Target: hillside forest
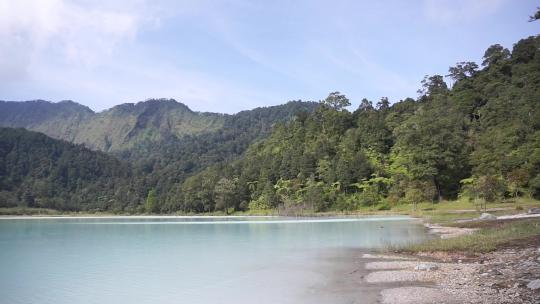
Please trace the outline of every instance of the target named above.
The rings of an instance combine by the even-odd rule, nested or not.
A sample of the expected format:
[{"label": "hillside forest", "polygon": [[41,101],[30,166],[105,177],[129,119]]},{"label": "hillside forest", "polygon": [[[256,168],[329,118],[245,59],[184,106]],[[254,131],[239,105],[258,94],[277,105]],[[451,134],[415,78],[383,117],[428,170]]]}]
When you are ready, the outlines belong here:
[{"label": "hillside forest", "polygon": [[[357,109],[351,110],[349,98],[339,92],[333,92],[317,103],[293,102],[280,106],[253,110],[227,116],[192,112],[187,108],[180,111],[184,118],[155,119],[174,113],[175,102],[166,101],[167,109],[158,116],[146,114],[162,107],[164,102],[137,104],[145,114],[131,142],[125,141],[129,132],[117,136],[121,142],[109,133],[97,138],[97,133],[60,133],[84,122],[97,129],[103,126],[103,118],[85,110],[64,113],[68,118],[40,124],[23,110],[0,119],[0,185],[0,207],[18,206],[48,208],[70,211],[103,211],[137,213],[189,213],[250,211],[265,212],[276,210],[288,213],[356,210],[365,207],[382,210],[396,205],[462,199],[478,202],[509,200],[519,197],[540,197],[540,35],[519,40],[510,51],[497,43],[485,51],[482,63],[459,62],[443,75],[427,75],[421,82],[418,96],[392,103],[385,97],[375,101],[363,99]],[[194,132],[179,131],[164,124],[178,119]],[[57,127],[62,121],[68,121],[72,127]],[[108,123],[119,117],[109,113]]]}]

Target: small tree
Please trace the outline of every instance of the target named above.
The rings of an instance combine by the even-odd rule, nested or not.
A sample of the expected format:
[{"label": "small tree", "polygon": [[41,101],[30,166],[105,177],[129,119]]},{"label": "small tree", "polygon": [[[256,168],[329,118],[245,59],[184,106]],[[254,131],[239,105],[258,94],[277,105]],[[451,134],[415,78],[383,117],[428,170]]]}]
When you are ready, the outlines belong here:
[{"label": "small tree", "polygon": [[235,181],[222,177],[217,183],[214,188],[215,200],[216,201],[215,208],[217,210],[224,210],[228,214],[229,208],[233,206],[235,197],[236,184]]},{"label": "small tree", "polygon": [[504,191],[504,187],[501,181],[498,177],[491,175],[481,176],[477,179],[475,187],[478,192],[480,197],[484,198],[488,202],[492,202],[501,196],[503,191]]},{"label": "small tree", "polygon": [[418,203],[422,202],[422,201],[424,197],[423,193],[420,189],[416,188],[412,187],[414,188],[408,188],[405,193],[405,200],[408,202],[413,204],[413,210],[416,211]]},{"label": "small tree", "polygon": [[520,168],[516,169],[515,169],[508,173],[506,178],[508,182],[508,190],[513,197],[516,198],[520,192],[523,192],[528,180],[529,180],[529,175],[527,170]]},{"label": "small tree", "polygon": [[152,189],[148,192],[146,202],[145,208],[146,206],[146,211],[150,213],[154,212],[156,208],[156,193],[155,189]]}]

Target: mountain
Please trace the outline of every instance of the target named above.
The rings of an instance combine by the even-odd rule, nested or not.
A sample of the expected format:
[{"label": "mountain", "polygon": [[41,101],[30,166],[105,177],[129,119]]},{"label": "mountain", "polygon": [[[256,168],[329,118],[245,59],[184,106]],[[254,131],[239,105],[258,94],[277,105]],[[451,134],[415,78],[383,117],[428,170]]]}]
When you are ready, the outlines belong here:
[{"label": "mountain", "polygon": [[44,133],[54,138],[75,142],[81,126],[95,115],[93,111],[87,107],[83,106],[72,101],[62,101],[57,103],[53,103],[42,100],[34,100],[36,101],[16,102],[0,101],[0,126],[15,128],[24,128]]},{"label": "mountain", "polygon": [[82,146],[51,138],[43,134],[22,129],[0,128],[0,207],[24,206],[29,207],[41,207],[72,211],[83,210],[134,210],[140,205],[141,199],[146,193],[139,190],[134,180],[129,166],[112,156],[102,152],[93,151]]},{"label": "mountain", "polygon": [[180,137],[171,137],[161,142],[149,141],[140,144],[135,148],[114,154],[123,159],[129,161],[140,176],[145,176],[144,184],[146,189],[154,189],[158,200],[162,200],[188,177],[210,166],[239,159],[250,145],[269,136],[276,124],[284,123],[292,120],[298,115],[306,115],[314,111],[319,105],[318,103],[297,101],[293,101],[282,105],[254,109],[224,116],[223,127],[215,131]]},{"label": "mountain", "polygon": [[[200,113],[192,111],[186,106],[173,100],[158,99],[132,104],[122,104],[97,114],[85,107],[70,101],[55,103],[43,101],[13,102],[0,102],[0,126],[23,128],[41,132],[51,137],[83,145],[88,148],[107,152],[110,156],[129,163],[133,174],[131,184],[137,184],[144,198],[151,189],[158,199],[162,199],[188,177],[209,166],[236,159],[242,155],[249,145],[268,136],[276,123],[291,121],[297,113],[311,113],[319,103],[294,101],[282,105],[258,108],[231,115],[212,113]],[[73,203],[81,208],[82,204]]]},{"label": "mountain", "polygon": [[0,100],[0,126],[9,127],[20,127],[35,131],[41,132],[54,138],[82,144],[92,149],[108,152],[119,151],[129,149],[141,142],[158,142],[170,137],[178,137],[214,131],[223,126],[224,115],[212,113],[200,113],[192,111],[183,104],[171,99],[155,99],[133,104],[129,103],[116,106],[103,112],[95,113],[88,108],[71,101],[66,101],[55,103],[44,101],[12,102]]}]

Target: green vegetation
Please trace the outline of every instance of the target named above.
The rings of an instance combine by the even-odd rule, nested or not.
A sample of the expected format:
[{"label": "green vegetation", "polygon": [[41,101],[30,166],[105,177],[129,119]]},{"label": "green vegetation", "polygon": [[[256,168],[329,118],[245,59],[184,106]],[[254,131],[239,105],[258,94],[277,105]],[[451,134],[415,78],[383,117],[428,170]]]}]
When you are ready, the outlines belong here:
[{"label": "green vegetation", "polygon": [[64,101],[56,104],[40,100],[25,102],[10,102],[0,101],[0,124],[5,127],[20,127],[43,133],[54,138],[83,144],[89,148],[106,152],[117,152],[132,148],[144,142],[157,142],[166,140],[170,137],[178,137],[186,135],[194,135],[217,130],[222,127],[225,119],[223,115],[215,113],[199,113],[191,111],[188,107],[173,100],[163,99],[149,100],[135,104],[123,104],[99,113],[94,113],[91,109],[70,101]]},{"label": "green vegetation", "polygon": [[436,251],[453,252],[479,253],[492,251],[502,246],[524,244],[531,244],[531,238],[540,236],[540,221],[535,220],[528,220],[505,222],[494,225],[492,227],[482,228],[470,235],[466,235],[448,239],[434,239],[420,244],[410,245],[400,251],[408,252],[432,252]]},{"label": "green vegetation", "polygon": [[16,207],[12,207],[10,208],[0,208],[0,216],[17,215],[39,215],[48,216],[59,215],[63,215],[66,213],[56,210],[52,209],[40,208]]},{"label": "green vegetation", "polygon": [[[161,100],[119,106],[98,114],[69,102],[59,111],[50,111],[41,101],[22,105],[0,102],[0,121],[3,125],[29,128],[93,148],[111,152],[116,157],[45,139],[35,140],[36,134],[28,135],[24,145],[9,145],[11,133],[22,134],[21,130],[3,130],[0,154],[1,206],[42,207],[66,210],[104,210],[118,212],[189,213],[216,212],[276,212],[293,214],[318,212],[395,211],[406,210],[421,214],[447,206],[442,202],[458,200],[467,209],[476,206],[483,208],[496,202],[535,199],[540,198],[540,35],[518,41],[511,51],[499,45],[490,46],[485,52],[481,66],[473,62],[460,62],[449,69],[450,87],[442,75],[425,76],[417,98],[409,98],[391,104],[386,97],[375,103],[364,98],[353,113],[347,110],[351,103],[345,95],[335,91],[318,103],[292,102],[285,105],[226,115],[193,112],[183,105],[173,101]],[[57,153],[40,151],[48,146],[58,147],[51,150],[71,151],[67,164],[57,161]],[[55,128],[65,120],[69,125]]]},{"label": "green vegetation", "polygon": [[221,179],[237,180],[234,210],[244,210],[246,205],[259,209],[276,209],[288,213],[369,210],[383,210],[406,204],[416,206],[424,202],[433,203],[460,198],[472,205],[484,204],[497,201],[540,196],[540,36],[519,40],[511,52],[499,45],[490,46],[485,53],[482,70],[473,62],[462,62],[449,69],[449,76],[454,83],[451,89],[445,82],[443,75],[425,76],[417,99],[407,99],[391,105],[385,97],[375,105],[371,101],[364,99],[357,110],[351,113],[345,109],[349,102],[346,97],[338,92],[331,93],[312,114],[298,115],[293,121],[276,125],[270,137],[251,146],[240,160],[211,166],[177,186],[177,192],[170,193],[161,203],[163,212],[215,210],[214,182]]},{"label": "green vegetation", "polygon": [[[163,125],[170,121],[163,113],[173,116],[180,111],[188,112],[196,116],[216,116],[223,120],[222,128],[214,131],[210,127],[202,134],[175,136],[169,134],[163,138],[147,138],[138,142],[125,143],[133,148],[108,154],[96,152],[20,129],[3,128],[0,139],[0,208],[18,206],[22,209],[36,207],[51,208],[66,211],[140,213],[145,212],[158,213],[164,210],[160,203],[166,195],[175,191],[174,186],[205,167],[239,157],[251,143],[269,135],[275,122],[291,120],[295,113],[308,113],[319,105],[315,103],[296,101],[282,105],[245,111],[232,115],[194,113],[182,104],[168,100],[155,100],[134,105],[130,104],[118,106],[108,111],[99,114],[103,125],[122,124],[126,115],[134,116],[133,112],[139,113],[138,120],[152,121],[151,125]],[[58,126],[59,134],[68,134],[66,130],[79,131],[72,121],[80,121],[82,116],[92,116],[93,111],[72,102],[50,103],[42,101],[16,103],[12,102],[0,102],[0,123],[12,126],[24,126],[31,129],[52,126],[45,131],[56,137],[54,125]],[[99,172],[113,166],[87,158],[88,154],[98,158],[105,157],[124,169],[121,176],[105,176],[99,180]],[[122,132],[120,139],[139,132],[153,134],[141,123],[136,123],[139,127],[132,129],[121,127],[110,128],[116,132]],[[54,150],[70,150],[68,169],[64,162],[58,164]],[[102,134],[98,132],[92,136],[104,136],[111,147],[120,144],[111,133]],[[186,212],[214,212],[213,207],[201,210],[192,209]],[[78,186],[66,187],[57,180],[66,180]],[[109,115],[112,119],[102,119],[106,113],[117,113]],[[186,114],[176,120],[185,120]],[[44,187],[49,187],[51,191],[43,191]],[[92,141],[84,143],[92,147]],[[82,131],[91,134],[90,129]],[[87,172],[97,173],[89,176]],[[76,142],[73,138],[65,138]],[[179,127],[185,133],[184,127]]]},{"label": "green vegetation", "polygon": [[[441,224],[447,226],[456,226],[455,220],[478,218],[484,211],[484,204],[480,205],[480,202],[475,204],[466,199],[460,199],[453,201],[442,201],[435,204],[428,202],[419,203],[415,211],[410,204],[400,204],[390,210],[394,213],[408,214],[412,216],[422,218],[427,222]],[[497,216],[504,215],[508,215],[522,213],[533,207],[540,207],[540,201],[528,198],[519,198],[514,200],[510,200],[488,203],[485,207],[489,208],[488,212]]]},{"label": "green vegetation", "polygon": [[134,180],[129,167],[112,156],[102,152],[93,151],[81,146],[53,139],[42,134],[21,129],[0,128],[0,207],[14,207],[47,208],[68,211],[79,211],[132,210],[137,209],[140,202],[140,188]]}]

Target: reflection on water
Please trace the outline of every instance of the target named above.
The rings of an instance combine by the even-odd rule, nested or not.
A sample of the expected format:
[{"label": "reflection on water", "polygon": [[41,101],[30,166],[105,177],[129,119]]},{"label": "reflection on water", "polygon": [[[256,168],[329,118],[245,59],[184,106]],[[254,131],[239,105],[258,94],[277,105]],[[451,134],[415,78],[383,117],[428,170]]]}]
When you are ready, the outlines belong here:
[{"label": "reflection on water", "polygon": [[249,218],[245,217],[197,218],[152,217],[147,218],[8,219],[0,220],[0,297],[3,303],[257,303],[307,303],[306,290],[313,286],[324,285],[326,278],[320,256],[330,250],[353,248],[375,248],[393,244],[419,241],[425,237],[423,226],[417,221],[402,217],[380,217],[333,219],[319,218]]}]

